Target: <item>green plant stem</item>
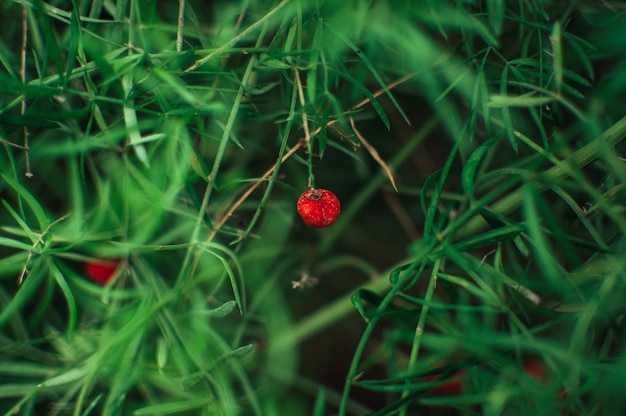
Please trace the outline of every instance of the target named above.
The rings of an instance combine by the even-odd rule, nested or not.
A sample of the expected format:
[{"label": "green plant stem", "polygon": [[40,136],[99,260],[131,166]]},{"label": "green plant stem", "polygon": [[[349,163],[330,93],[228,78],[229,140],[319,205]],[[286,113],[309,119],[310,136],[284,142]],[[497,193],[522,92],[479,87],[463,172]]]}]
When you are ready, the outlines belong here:
[{"label": "green plant stem", "polygon": [[301,79],[297,68],[294,68],[295,77],[300,104],[302,108],[302,123],[305,136],[306,149],[307,153],[308,177],[308,188],[314,188],[313,158],[313,150],[312,137],[309,129],[307,113],[305,109],[306,103],[303,92]]},{"label": "green plant stem", "polygon": [[[201,206],[196,221],[190,240],[190,245],[187,251],[177,279],[178,283],[183,285],[183,291],[185,291],[185,285],[189,285],[195,268],[199,260],[200,252],[196,252],[196,256],[190,269],[192,254],[195,250],[201,228],[204,223],[204,218],[214,186],[215,180],[217,176],[233,129],[248,82],[258,59],[256,55],[253,55],[250,60],[243,75],[240,86],[233,102],[229,116],[225,125],[218,149],[215,158],[207,183]],[[257,47],[262,43],[267,27],[264,28],[257,41]],[[239,307],[241,312],[243,307],[240,303]]]},{"label": "green plant stem", "polygon": [[[421,341],[425,326],[427,317],[430,307],[437,281],[437,272],[438,274],[442,261],[441,257],[435,261],[425,295],[424,300],[424,304],[421,309],[412,345],[407,368],[407,374],[411,374],[414,370],[418,357]],[[401,399],[405,399],[411,394],[410,386],[411,382],[408,378],[405,383],[407,385],[407,389],[402,392]],[[405,405],[400,409],[399,416],[406,416],[407,406]]]}]

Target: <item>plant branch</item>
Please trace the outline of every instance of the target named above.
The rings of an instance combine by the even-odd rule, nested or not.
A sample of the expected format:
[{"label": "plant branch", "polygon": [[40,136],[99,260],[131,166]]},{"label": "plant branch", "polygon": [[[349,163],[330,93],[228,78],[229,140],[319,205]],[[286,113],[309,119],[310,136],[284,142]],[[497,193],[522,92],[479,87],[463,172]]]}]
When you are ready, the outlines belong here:
[{"label": "plant branch", "polygon": [[178,52],[182,51],[183,39],[184,18],[185,6],[186,0],[179,0],[178,17],[177,27],[176,50]]},{"label": "plant branch", "polygon": [[[249,196],[250,196],[259,185],[275,171],[277,165],[274,165],[265,172],[258,181],[256,181],[250,185],[245,185],[249,187],[222,217],[209,236],[207,241],[212,241],[216,235],[226,222]],[[305,129],[305,137],[300,138],[296,145],[285,154],[281,160],[282,164],[295,153],[299,149],[304,145],[308,143],[308,138],[314,136],[320,132],[322,127],[318,127],[311,133],[308,136]],[[418,73],[414,72],[398,79],[387,85],[386,89],[389,90],[407,81]],[[348,109],[349,113],[367,104],[371,98],[366,98]],[[379,96],[386,92],[383,87],[372,94],[374,98]],[[329,128],[337,122],[336,118],[326,123],[325,128]]]},{"label": "plant branch", "polygon": [[[308,156],[308,188],[314,188],[314,178],[312,166],[313,166],[312,157],[313,151],[311,143],[311,135],[309,129],[307,115],[306,111],[304,110],[305,104],[305,100],[300,75],[297,67],[294,67],[295,78],[296,82],[299,101],[302,108],[302,117],[303,129],[305,134],[304,141],[307,150]],[[321,130],[318,127],[315,134]]]},{"label": "plant branch", "polygon": [[[23,84],[26,84],[26,53],[28,37],[28,12],[26,6],[22,4],[22,33],[21,56],[20,77]],[[25,176],[29,178],[33,177],[30,164],[29,145],[29,133],[27,125],[24,125],[23,130],[23,135],[24,143],[23,147],[25,156],[25,161],[26,169]],[[24,116],[26,109],[26,97],[24,96],[21,103],[21,115]]]},{"label": "plant branch", "polygon": [[389,179],[395,191],[398,192],[398,191],[392,171],[386,163],[380,156],[378,152],[362,135],[358,130],[355,125],[353,116],[349,117],[351,126],[354,132],[358,138],[364,146],[368,151],[372,157],[382,168]]}]

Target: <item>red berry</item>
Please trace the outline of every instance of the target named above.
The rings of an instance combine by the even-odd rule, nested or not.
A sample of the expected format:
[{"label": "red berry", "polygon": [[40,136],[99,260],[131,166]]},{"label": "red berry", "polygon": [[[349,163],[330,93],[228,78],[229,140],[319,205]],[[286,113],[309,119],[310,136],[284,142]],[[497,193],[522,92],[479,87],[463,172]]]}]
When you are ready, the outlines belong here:
[{"label": "red berry", "polygon": [[114,275],[120,263],[120,261],[116,259],[108,259],[94,258],[86,263],[84,270],[87,277],[92,281],[101,285],[105,285]]},{"label": "red berry", "polygon": [[[429,394],[436,396],[452,396],[460,394],[463,388],[465,374],[465,370],[459,370],[443,383],[433,387]],[[440,374],[435,374],[428,376],[424,377],[425,381],[434,381],[440,378]],[[440,361],[442,362],[437,363],[434,368],[440,367],[449,364],[445,361]]]},{"label": "red berry", "polygon": [[313,228],[323,228],[329,226],[335,222],[340,213],[340,203],[335,194],[330,191],[322,189],[311,189],[302,193],[298,199],[297,204],[297,211],[306,225]]},{"label": "red berry", "polygon": [[546,379],[545,369],[543,364],[541,361],[534,359],[536,360],[530,360],[524,363],[523,366],[526,373],[532,378],[541,383],[545,383]]}]

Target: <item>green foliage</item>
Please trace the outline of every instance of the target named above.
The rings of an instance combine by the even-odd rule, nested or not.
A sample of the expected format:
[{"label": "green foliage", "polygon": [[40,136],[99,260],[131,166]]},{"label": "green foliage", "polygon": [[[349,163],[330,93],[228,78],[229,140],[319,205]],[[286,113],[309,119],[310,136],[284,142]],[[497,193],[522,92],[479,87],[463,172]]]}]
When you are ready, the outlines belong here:
[{"label": "green foliage", "polygon": [[[333,0],[219,1],[12,1],[0,4],[0,200],[0,412],[25,414],[382,415],[454,411],[465,414],[617,414],[626,408],[621,390],[624,381],[624,206],[626,114],[623,44],[625,9],[618,1],[337,1]],[[295,216],[295,198],[309,185],[332,189],[342,200],[342,216],[327,230],[306,230]],[[88,279],[85,265],[106,259],[119,266],[104,286]]]}]

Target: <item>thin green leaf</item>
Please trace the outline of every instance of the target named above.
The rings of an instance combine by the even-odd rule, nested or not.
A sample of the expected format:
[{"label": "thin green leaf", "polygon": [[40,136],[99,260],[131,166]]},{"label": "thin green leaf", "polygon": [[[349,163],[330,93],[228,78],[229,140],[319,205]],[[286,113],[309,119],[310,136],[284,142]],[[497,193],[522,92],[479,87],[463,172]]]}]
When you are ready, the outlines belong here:
[{"label": "thin green leaf", "polygon": [[490,26],[492,27],[495,34],[497,36],[501,35],[504,18],[505,5],[503,0],[488,0],[486,5],[487,5],[488,18]]},{"label": "thin green leaf", "polygon": [[[238,147],[243,150],[244,148],[241,142],[236,136],[234,132],[235,131],[229,130],[230,135],[229,136],[232,142]],[[222,122],[218,120],[214,120],[215,124],[219,126],[224,132],[226,128],[226,126]]]},{"label": "thin green leaf", "polygon": [[12,297],[10,302],[3,309],[0,313],[0,327],[4,326],[12,316],[13,314],[17,313],[37,292],[40,287],[42,281],[45,277],[45,273],[41,265],[41,261],[37,260],[32,262],[28,274],[23,281],[16,294]]},{"label": "thin green leaf", "polygon": [[77,322],[77,308],[74,296],[64,276],[56,266],[52,260],[48,259],[47,264],[52,275],[64,296],[68,307],[68,315],[67,336],[70,341],[73,337]]},{"label": "thin green leaf", "polygon": [[319,388],[315,401],[313,409],[312,416],[324,416],[325,414],[326,398],[326,392],[325,388]]},{"label": "thin green leaf", "polygon": [[230,314],[237,306],[237,301],[229,301],[224,303],[220,306],[216,308],[204,311],[201,311],[211,317],[222,318]]},{"label": "thin green leaf", "polygon": [[467,72],[463,71],[458,74],[455,79],[450,82],[448,86],[441,92],[441,94],[434,99],[433,102],[436,103],[442,100],[452,91],[468,76]]},{"label": "thin green leaf", "polygon": [[[7,398],[22,397],[27,396],[37,390],[37,386],[32,384],[24,383],[7,383],[3,382],[0,386],[0,398]],[[15,414],[14,412],[8,412],[4,415]],[[18,413],[21,409],[17,409]]]},{"label": "thin green leaf", "polygon": [[[236,257],[232,251],[223,246],[212,243],[206,243],[202,245],[204,251],[216,257],[222,264],[228,276],[238,308],[239,308],[240,314],[243,314],[245,306],[245,296],[243,289],[239,289],[238,277],[237,273],[240,277],[242,274],[241,267]],[[236,275],[229,262],[220,252],[225,253],[232,261],[237,271]]]},{"label": "thin green leaf", "polygon": [[435,221],[435,217],[437,212],[442,191],[451,169],[454,160],[455,160],[458,149],[458,142],[456,142],[449,153],[444,166],[441,170],[431,196],[431,198],[426,211],[426,217],[424,223],[424,238],[433,237],[438,230],[434,229]]},{"label": "thin green leaf", "polygon": [[[509,225],[485,232],[466,239],[453,245],[454,248],[460,252],[463,252],[477,249],[485,247],[504,241],[512,240],[522,232],[526,231],[526,227],[524,223],[518,223]],[[442,252],[436,252],[432,254],[435,255]]]},{"label": "thin green leaf", "polygon": [[353,305],[357,310],[365,322],[369,322],[370,320],[365,311],[362,300],[361,295],[361,290],[357,290],[351,297],[351,301]]},{"label": "thin green leaf", "polygon": [[41,79],[48,71],[48,64],[50,61],[54,63],[62,85],[67,86],[67,80],[63,76],[63,59],[60,47],[59,46],[63,44],[58,39],[54,31],[54,27],[49,16],[45,13],[42,0],[34,1],[34,5],[33,9],[38,16],[40,25],[38,25],[41,29],[45,38],[44,47],[45,58],[43,62],[43,66],[40,73]]},{"label": "thin green leaf", "polygon": [[391,129],[391,125],[389,119],[382,106],[376,97],[362,84],[357,80],[351,76],[346,72],[338,72],[337,74],[341,77],[349,81],[354,86],[367,98],[372,105],[377,114],[387,129]]},{"label": "thin green leaf", "polygon": [[489,96],[485,71],[484,71],[487,60],[490,54],[491,49],[487,48],[484,52],[479,66],[476,72],[472,94],[469,122],[469,141],[472,142],[474,138],[475,134],[477,118],[477,114],[481,112],[483,121],[487,131],[491,131],[490,124],[491,126],[490,115],[489,117],[490,112],[488,104],[488,96]]},{"label": "thin green leaf", "polygon": [[484,40],[487,45],[494,47],[498,47],[499,45],[498,39],[494,36],[490,30],[479,20],[474,16],[470,16],[467,26],[473,30]]},{"label": "thin green leaf", "polygon": [[60,369],[39,363],[37,363],[26,361],[14,361],[12,362],[7,361],[3,362],[0,362],[0,374],[22,377],[28,377],[32,376],[37,377],[47,377],[59,370]]},{"label": "thin green leaf", "polygon": [[421,189],[420,196],[420,202],[423,213],[426,214],[428,210],[427,205],[428,194],[431,193],[431,189],[435,184],[438,180],[441,175],[441,168],[432,173],[424,182]]},{"label": "thin green leaf", "polygon": [[461,179],[463,190],[470,200],[474,200],[474,186],[476,177],[476,173],[484,156],[492,147],[500,137],[500,135],[495,135],[483,142],[470,156],[467,160],[463,168]]},{"label": "thin green leaf", "polygon": [[28,251],[20,251],[20,252],[0,258],[0,275],[12,274],[20,270],[21,268],[27,260],[29,255]]},{"label": "thin green leaf", "polygon": [[169,88],[183,100],[193,107],[196,108],[202,105],[196,96],[190,92],[189,86],[185,84],[179,76],[170,73],[157,66],[152,68],[152,74]]},{"label": "thin green leaf", "polygon": [[[517,141],[516,140],[509,107],[510,106],[501,106],[502,120],[506,133],[510,143],[513,150],[517,153],[518,149]],[[500,95],[507,96],[508,67],[505,67],[501,73],[500,82]]]},{"label": "thin green leaf", "polygon": [[143,358],[141,354],[145,340],[144,335],[145,331],[141,329],[132,334],[127,340],[125,344],[123,353],[118,358],[120,363],[116,366],[116,370],[112,378],[108,393],[102,409],[102,414],[113,414],[118,413],[121,405],[141,370],[137,362]]},{"label": "thin green leaf", "polygon": [[10,54],[9,49],[2,39],[0,39],[0,62],[6,73],[8,73],[10,77],[17,81],[18,79],[18,74],[14,70],[11,61],[9,57]]},{"label": "thin green leaf", "polygon": [[[587,87],[591,87],[592,85],[589,81],[575,72],[564,67],[562,68],[563,78],[565,79],[569,79],[583,86]],[[520,66],[530,66],[536,70],[540,70],[539,62],[535,59],[529,58],[519,58],[510,61],[511,69]],[[552,64],[545,62],[543,64],[543,69],[554,72],[554,67],[552,62]],[[521,72],[518,70],[517,74],[521,75]]]},{"label": "thin green leaf", "polygon": [[[144,416],[178,414],[185,412],[189,412],[193,410],[201,411],[213,406],[211,398],[207,397],[208,398],[197,398],[180,401],[174,401],[141,407],[133,411],[133,415],[138,416]],[[217,411],[218,406],[215,406]]]},{"label": "thin green leaf", "polygon": [[65,76],[65,80],[71,79],[72,73],[78,52],[81,43],[82,35],[81,23],[78,6],[76,0],[72,0],[72,9],[70,13],[70,31],[68,51]]},{"label": "thin green leaf", "polygon": [[[545,96],[553,98],[560,103],[574,114],[581,120],[586,120],[586,116],[582,112],[581,110],[577,108],[575,104],[568,100],[560,94],[556,94],[548,89],[528,83],[522,82],[511,81],[509,85],[515,86],[519,86],[530,89],[545,95]],[[566,88],[564,84],[563,86],[564,90]]]},{"label": "thin green leaf", "polygon": [[258,66],[260,70],[261,69],[265,68],[273,70],[288,70],[292,69],[292,66],[286,63],[281,60],[274,58],[266,54],[261,54]]},{"label": "thin green leaf", "polygon": [[543,274],[547,280],[557,286],[561,277],[555,263],[554,259],[551,255],[551,250],[546,240],[542,225],[542,221],[536,207],[535,199],[539,197],[537,193],[530,184],[524,187],[524,193],[523,208],[532,247]]},{"label": "thin green leaf", "polygon": [[349,39],[344,35],[338,31],[337,31],[325,21],[324,23],[340,40],[356,53],[359,58],[366,66],[384,91],[408,125],[411,125],[410,121],[394,97],[388,89],[386,84],[372,63],[363,52],[360,48],[359,48]]},{"label": "thin green leaf", "polygon": [[59,386],[75,382],[84,378],[88,375],[89,370],[90,370],[88,366],[81,366],[77,367],[71,368],[64,372],[58,375],[48,379],[38,385],[39,388],[47,388]]},{"label": "thin green leaf", "polygon": [[[576,40],[566,36],[564,38],[565,41],[570,47],[578,59],[577,60],[582,63],[587,73],[587,75],[592,81],[594,78],[594,70],[590,60],[589,54],[585,52]],[[570,71],[564,70],[564,74],[566,74]]]},{"label": "thin green leaf", "polygon": [[0,237],[0,246],[10,247],[18,249],[29,252],[34,250],[34,247],[31,245],[23,243],[19,241],[4,237]]},{"label": "thin green leaf", "polygon": [[533,93],[527,93],[519,96],[501,95],[491,95],[488,106],[492,108],[515,107],[533,107],[545,105],[555,101],[555,97],[537,96]]},{"label": "thin green leaf", "polygon": [[[306,92],[309,104],[315,103],[316,100],[318,87],[317,82],[318,66],[319,56],[319,52],[316,48],[311,51],[311,56],[306,75]],[[316,47],[314,37],[314,42],[313,47]],[[316,37],[318,32],[320,28],[316,32]]]},{"label": "thin green leaf", "polygon": [[2,178],[17,194],[19,198],[23,200],[33,213],[38,223],[39,229],[42,231],[46,229],[49,225],[49,221],[42,206],[41,206],[39,202],[24,186],[12,177],[4,174],[0,174]]},{"label": "thin green leaf", "polygon": [[553,67],[554,73],[555,89],[558,94],[561,90],[563,81],[563,56],[562,47],[561,24],[558,20],[554,24],[550,38],[552,46]]},{"label": "thin green leaf", "polygon": [[124,91],[124,96],[128,98],[127,103],[123,106],[123,111],[126,130],[128,137],[128,145],[133,148],[138,159],[148,169],[150,165],[146,148],[141,142],[141,134],[138,125],[137,114],[130,96],[133,86],[134,79],[132,74],[125,74],[122,78],[122,84]]},{"label": "thin green leaf", "polygon": [[228,355],[228,357],[240,358],[248,354],[255,349],[253,344],[248,344],[236,348],[231,351]]}]

